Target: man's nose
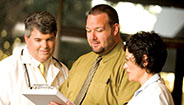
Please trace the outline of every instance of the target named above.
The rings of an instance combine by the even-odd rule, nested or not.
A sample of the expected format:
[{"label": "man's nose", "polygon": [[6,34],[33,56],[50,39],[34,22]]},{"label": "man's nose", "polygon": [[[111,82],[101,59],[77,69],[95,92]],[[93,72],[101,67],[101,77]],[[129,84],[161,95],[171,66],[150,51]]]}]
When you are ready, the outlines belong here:
[{"label": "man's nose", "polygon": [[46,48],[47,46],[48,48],[48,43],[45,39],[43,42],[42,40],[42,47]]}]

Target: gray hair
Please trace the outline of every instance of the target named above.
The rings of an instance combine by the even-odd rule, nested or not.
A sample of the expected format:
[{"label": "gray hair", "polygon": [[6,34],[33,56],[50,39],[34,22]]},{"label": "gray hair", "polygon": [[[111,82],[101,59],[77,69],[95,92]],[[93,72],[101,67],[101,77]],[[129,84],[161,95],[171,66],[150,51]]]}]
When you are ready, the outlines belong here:
[{"label": "gray hair", "polygon": [[25,35],[29,37],[30,37],[31,33],[32,32],[34,27],[38,29],[38,30],[44,34],[54,33],[56,36],[57,30],[57,26],[56,21],[54,17],[51,13],[44,11],[38,11],[40,12],[36,12],[27,17],[24,21],[25,25]]}]

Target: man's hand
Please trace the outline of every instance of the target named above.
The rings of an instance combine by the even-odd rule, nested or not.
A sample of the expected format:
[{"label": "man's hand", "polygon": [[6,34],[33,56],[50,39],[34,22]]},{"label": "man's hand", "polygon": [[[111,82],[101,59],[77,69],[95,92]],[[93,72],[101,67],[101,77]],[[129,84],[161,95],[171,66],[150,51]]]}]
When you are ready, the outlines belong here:
[{"label": "man's hand", "polygon": [[[51,105],[62,105],[55,102],[52,101],[48,104]],[[69,105],[75,105],[73,104],[69,101],[67,101],[66,104]]]},{"label": "man's hand", "polygon": [[48,104],[51,105],[61,105],[55,102],[52,101]]}]

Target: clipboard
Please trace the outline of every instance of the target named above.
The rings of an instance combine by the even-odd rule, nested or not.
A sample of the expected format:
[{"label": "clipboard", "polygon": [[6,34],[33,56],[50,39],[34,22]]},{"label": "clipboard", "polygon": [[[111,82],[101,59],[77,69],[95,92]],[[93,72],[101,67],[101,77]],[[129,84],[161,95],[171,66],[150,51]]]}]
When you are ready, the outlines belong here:
[{"label": "clipboard", "polygon": [[38,105],[47,105],[52,101],[53,101],[62,105],[66,105],[66,101],[71,101],[68,99],[60,92],[55,87],[49,86],[45,86],[39,85],[37,86],[33,86],[32,88],[28,89],[23,92],[23,95],[35,104]]}]

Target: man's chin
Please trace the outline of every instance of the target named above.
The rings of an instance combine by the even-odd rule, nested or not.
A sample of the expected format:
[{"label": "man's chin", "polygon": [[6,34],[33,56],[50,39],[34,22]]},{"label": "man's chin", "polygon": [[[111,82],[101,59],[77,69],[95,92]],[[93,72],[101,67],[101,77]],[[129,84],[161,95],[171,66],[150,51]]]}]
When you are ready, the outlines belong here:
[{"label": "man's chin", "polygon": [[45,55],[43,56],[42,57],[41,55],[40,60],[43,62],[47,61],[50,57],[51,56]]},{"label": "man's chin", "polygon": [[100,49],[102,50],[93,50],[94,53],[98,54],[102,54],[104,51],[104,49]]}]

